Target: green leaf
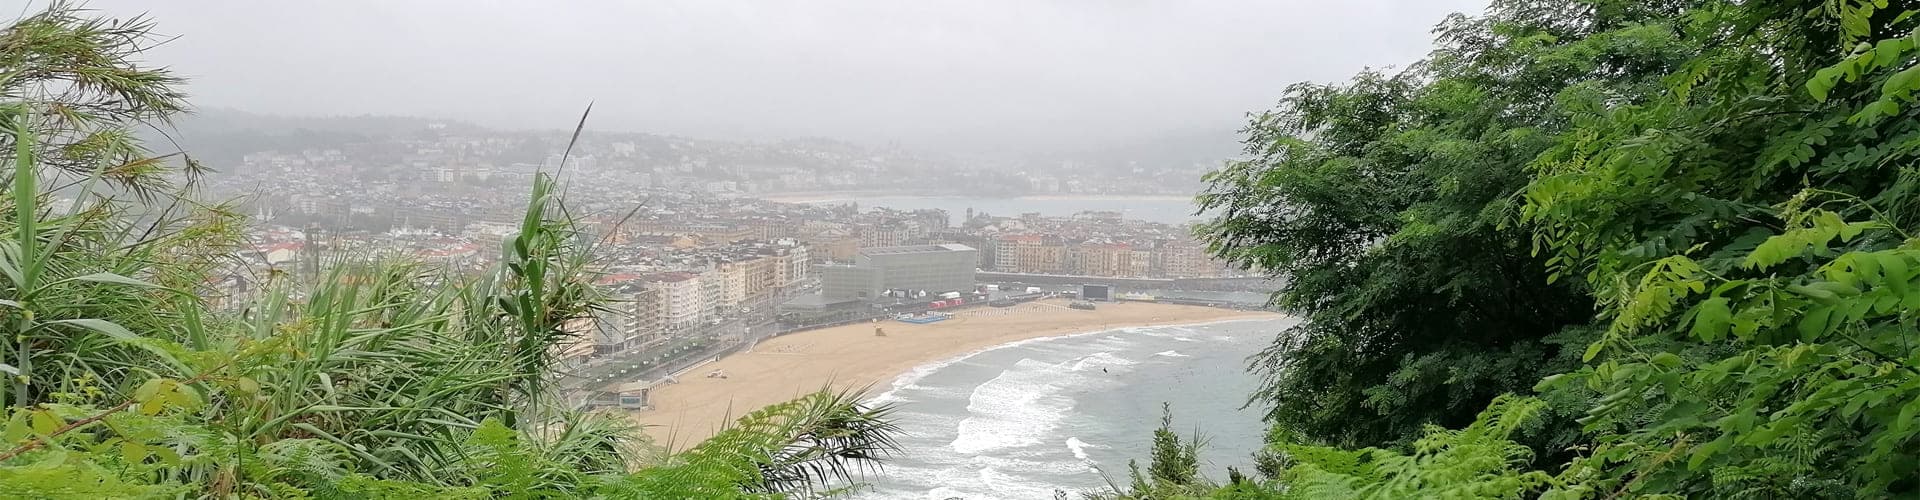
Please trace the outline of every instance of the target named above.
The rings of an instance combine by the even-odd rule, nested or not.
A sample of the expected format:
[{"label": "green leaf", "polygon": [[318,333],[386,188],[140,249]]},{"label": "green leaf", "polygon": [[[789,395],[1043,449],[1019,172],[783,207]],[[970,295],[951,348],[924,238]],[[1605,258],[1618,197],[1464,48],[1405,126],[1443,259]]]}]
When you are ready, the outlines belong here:
[{"label": "green leaf", "polygon": [[235,380],[236,388],[241,392],[248,394],[258,393],[261,388],[259,383],[254,379],[246,377],[241,377]]},{"label": "green leaf", "polygon": [[1695,447],[1688,462],[1688,470],[1699,470],[1704,463],[1715,455],[1729,447],[1732,443],[1731,434],[1723,434],[1718,438]]},{"label": "green leaf", "polygon": [[0,430],[0,441],[7,445],[11,445],[29,437],[32,430],[29,424],[29,411],[12,411],[4,430]]},{"label": "green leaf", "polygon": [[1912,278],[1909,272],[1909,267],[1904,256],[1898,253],[1879,253],[1876,258],[1883,273],[1890,281],[1899,281],[1903,282]]},{"label": "green leaf", "polygon": [[1904,431],[1911,428],[1915,421],[1916,417],[1920,417],[1920,400],[1914,400],[1907,403],[1902,406],[1895,422],[1897,431]]},{"label": "green leaf", "polygon": [[1823,68],[1816,71],[1815,75],[1806,83],[1807,91],[1818,101],[1826,101],[1831,90],[1837,83],[1841,75],[1840,71],[1833,68]]},{"label": "green leaf", "polygon": [[1590,362],[1595,359],[1604,347],[1604,341],[1597,341],[1590,344],[1584,353],[1582,359],[1583,362]]},{"label": "green leaf", "polygon": [[1545,377],[1534,386],[1533,390],[1537,392],[1541,391],[1545,391],[1558,385],[1559,382],[1567,376],[1563,373],[1561,374],[1556,374]]},{"label": "green leaf", "polygon": [[66,279],[56,283],[71,281],[93,282],[125,285],[146,288],[160,288],[159,286],[145,281],[113,273],[101,272]]},{"label": "green leaf", "polygon": [[31,425],[34,433],[44,438],[50,436],[64,425],[62,419],[54,415],[51,411],[45,410],[37,410],[32,413],[31,418]]},{"label": "green leaf", "polygon": [[94,318],[85,318],[83,319],[72,319],[52,321],[46,324],[61,324],[81,327],[101,333],[120,340],[135,340],[141,338],[125,327],[110,321]]},{"label": "green leaf", "polygon": [[[1831,304],[1835,302],[1839,299],[1839,295],[1830,289],[1825,287],[1816,287],[1809,285],[1793,285],[1786,288],[1794,292],[1812,299],[1816,302],[1823,304]],[[1830,282],[1820,282],[1823,283],[1832,283]]]},{"label": "green leaf", "polygon": [[148,452],[157,459],[159,463],[172,467],[178,467],[181,462],[181,458],[178,454],[170,448],[165,446],[147,447]]},{"label": "green leaf", "polygon": [[1913,91],[1920,88],[1920,65],[1909,67],[1890,76],[1882,86],[1882,95],[1886,97],[1906,97],[1911,95]]},{"label": "green leaf", "polygon": [[1797,324],[1801,342],[1810,342],[1827,332],[1828,320],[1834,309],[1832,306],[1816,306],[1808,311]]},{"label": "green leaf", "polygon": [[201,405],[202,401],[198,390],[189,385],[176,385],[164,397],[167,403],[177,407],[188,409],[196,409]]},{"label": "green leaf", "polygon": [[1880,253],[1877,259],[1883,275],[1883,284],[1897,296],[1905,296],[1909,291],[1909,282],[1913,278],[1905,256],[1899,253]]},{"label": "green leaf", "polygon": [[168,381],[157,378],[146,380],[133,392],[133,400],[137,402],[143,402],[152,401]]},{"label": "green leaf", "polygon": [[1732,317],[1732,312],[1729,306],[1729,300],[1725,297],[1713,297],[1701,302],[1696,308],[1696,313],[1690,334],[1694,337],[1710,342],[1718,341],[1726,336]]},{"label": "green leaf", "polygon": [[1896,62],[1906,49],[1909,41],[1899,38],[1881,39],[1873,48],[1874,58],[1873,63],[1875,67],[1887,67]]},{"label": "green leaf", "polygon": [[122,459],[129,463],[135,464],[144,462],[150,455],[147,447],[139,443],[128,441],[123,441],[119,446]]}]

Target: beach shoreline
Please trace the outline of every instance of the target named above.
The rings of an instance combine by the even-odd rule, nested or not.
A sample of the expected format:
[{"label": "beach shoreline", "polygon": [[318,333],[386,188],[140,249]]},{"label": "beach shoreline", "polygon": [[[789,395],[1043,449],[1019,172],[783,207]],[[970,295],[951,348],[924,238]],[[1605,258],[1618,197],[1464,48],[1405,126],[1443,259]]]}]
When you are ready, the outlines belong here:
[{"label": "beach shoreline", "polygon": [[[739,352],[680,375],[677,383],[654,386],[649,397],[653,409],[628,412],[656,444],[680,450],[704,440],[728,421],[750,411],[829,387],[837,390],[866,389],[869,396],[883,400],[897,388],[940,367],[980,353],[1020,343],[1139,327],[1187,325],[1283,317],[1277,313],[1151,303],[1103,304],[1098,311],[1073,311],[1060,301],[1045,301],[1004,308],[976,308],[957,312],[952,320],[923,325],[889,321],[856,324],[801,332],[763,340],[751,350]],[[887,336],[875,336],[875,327],[883,329]]]}]

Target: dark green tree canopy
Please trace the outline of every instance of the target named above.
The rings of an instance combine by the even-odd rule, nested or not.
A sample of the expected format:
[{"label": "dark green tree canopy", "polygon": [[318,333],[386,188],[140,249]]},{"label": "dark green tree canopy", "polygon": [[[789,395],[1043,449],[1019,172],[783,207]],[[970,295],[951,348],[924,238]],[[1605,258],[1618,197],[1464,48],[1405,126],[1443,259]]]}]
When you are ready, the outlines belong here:
[{"label": "dark green tree canopy", "polygon": [[[1395,76],[1364,72],[1347,85],[1296,85],[1279,111],[1259,116],[1248,129],[1249,159],[1221,170],[1204,202],[1226,210],[1206,231],[1220,255],[1294,278],[1278,300],[1309,320],[1257,360],[1280,433],[1266,460],[1272,478],[1263,495],[1391,498],[1421,495],[1481,497],[1882,498],[1920,495],[1920,268],[1920,129],[1914,92],[1920,89],[1920,3],[1882,0],[1502,2],[1478,17],[1456,17],[1441,25],[1439,47],[1427,62]],[[1405,397],[1492,386],[1511,395],[1449,404]],[[1309,444],[1391,445],[1412,435],[1410,445],[1349,451]],[[1558,439],[1534,436],[1542,424]]]},{"label": "dark green tree canopy", "polygon": [[1248,157],[1210,176],[1212,186],[1200,203],[1223,214],[1202,230],[1219,256],[1288,278],[1275,302],[1307,319],[1256,360],[1255,368],[1269,379],[1260,401],[1271,406],[1270,419],[1307,437],[1350,445],[1375,445],[1412,440],[1423,424],[1464,425],[1497,395],[1526,388],[1542,376],[1574,367],[1561,346],[1577,341],[1595,312],[1580,283],[1548,275],[1549,257],[1534,253],[1530,233],[1516,227],[1518,194],[1530,181],[1529,165],[1571,128],[1587,96],[1642,96],[1661,88],[1662,77],[1698,50],[1667,23],[1685,4],[1498,2],[1484,17],[1453,16],[1437,29],[1440,45],[1429,59],[1399,73],[1366,72],[1341,85],[1294,84],[1278,109],[1255,116],[1245,131]]}]

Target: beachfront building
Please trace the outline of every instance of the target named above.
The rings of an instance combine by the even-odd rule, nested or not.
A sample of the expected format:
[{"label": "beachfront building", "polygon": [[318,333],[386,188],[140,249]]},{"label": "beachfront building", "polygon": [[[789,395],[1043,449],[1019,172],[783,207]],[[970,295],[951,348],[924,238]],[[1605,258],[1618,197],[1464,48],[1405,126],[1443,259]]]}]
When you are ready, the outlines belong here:
[{"label": "beachfront building", "polygon": [[798,286],[810,276],[811,258],[809,249],[806,245],[795,240],[788,239],[776,242],[775,254],[778,262],[775,268],[776,276],[776,286],[783,288]]},{"label": "beachfront building", "polygon": [[1001,272],[1041,274],[1064,274],[1067,270],[1068,248],[1062,238],[1038,234],[1016,234],[1002,236],[996,243],[997,254],[994,262]]},{"label": "beachfront building", "polygon": [[879,297],[879,290],[884,290],[879,270],[871,267],[852,265],[822,265],[816,271],[821,276],[822,288],[822,295],[832,301],[851,300],[869,300]]},{"label": "beachfront building", "polygon": [[722,304],[726,286],[726,279],[713,269],[709,268],[695,275],[701,300],[701,308],[696,323],[717,317],[728,309]]},{"label": "beachfront building", "polygon": [[1190,239],[1180,238],[1172,238],[1159,241],[1153,251],[1152,259],[1155,263],[1153,277],[1166,278],[1212,278],[1222,276],[1225,268],[1220,261],[1213,260],[1203,245]]},{"label": "beachfront building", "polygon": [[1069,248],[1067,270],[1069,274],[1088,276],[1134,277],[1144,277],[1144,273],[1136,274],[1133,264],[1134,249],[1124,243],[1084,243]]},{"label": "beachfront building", "polygon": [[651,275],[642,278],[647,289],[654,290],[657,295],[654,299],[658,305],[659,324],[666,327],[683,329],[692,327],[710,316],[715,293],[702,282],[711,282],[715,280],[702,280],[699,275],[686,272],[665,272]]},{"label": "beachfront building", "polygon": [[822,293],[800,296],[779,306],[782,313],[793,315],[803,321],[821,321],[832,318],[854,317],[861,313],[871,312],[867,303],[887,299],[889,290],[923,298],[947,292],[972,290],[980,252],[966,244],[940,244],[866,248],[858,251],[851,265],[837,264],[820,266],[815,270],[821,281]]},{"label": "beachfront building", "polygon": [[951,291],[971,290],[974,284],[974,274],[978,260],[978,251],[963,244],[935,244],[861,249],[856,256],[854,265],[823,265],[817,270],[821,276],[823,296],[831,300],[871,300],[882,297],[887,290],[934,294]]},{"label": "beachfront building", "polygon": [[706,275],[719,283],[719,298],[714,305],[722,313],[737,307],[746,300],[749,267],[744,264],[744,260],[730,262],[724,261],[717,263],[714,270]]},{"label": "beachfront building", "polygon": [[958,244],[937,244],[887,247],[862,249],[856,257],[854,267],[870,268],[877,278],[877,287],[868,290],[875,296],[886,290],[897,290],[935,294],[944,292],[972,290],[974,283],[974,275],[978,261],[978,251],[969,246]]},{"label": "beachfront building", "polygon": [[661,294],[658,290],[635,287],[615,296],[613,301],[609,304],[610,309],[618,313],[613,323],[621,333],[620,338],[622,342],[616,350],[639,348],[645,348],[665,340],[665,333],[662,327]]}]

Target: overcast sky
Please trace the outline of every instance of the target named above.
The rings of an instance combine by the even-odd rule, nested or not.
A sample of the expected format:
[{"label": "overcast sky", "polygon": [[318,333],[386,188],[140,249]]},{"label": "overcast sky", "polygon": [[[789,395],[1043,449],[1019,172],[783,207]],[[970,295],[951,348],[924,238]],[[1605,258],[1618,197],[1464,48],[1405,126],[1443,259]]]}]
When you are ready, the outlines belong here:
[{"label": "overcast sky", "polygon": [[323,1],[92,0],[87,6],[116,14],[149,13],[174,41],[151,52],[150,58],[192,79],[188,89],[197,105],[301,115],[402,114],[464,119],[513,128],[563,128],[589,100],[596,101],[593,128],[717,138],[771,139],[808,136],[956,151],[1075,149],[1172,134],[1235,130],[1247,111],[1268,108],[1290,82],[1339,80],[1364,67],[1402,66],[1423,56],[1431,46],[1430,28],[1451,11],[1478,12],[1485,0],[1228,0],[718,1]]}]

